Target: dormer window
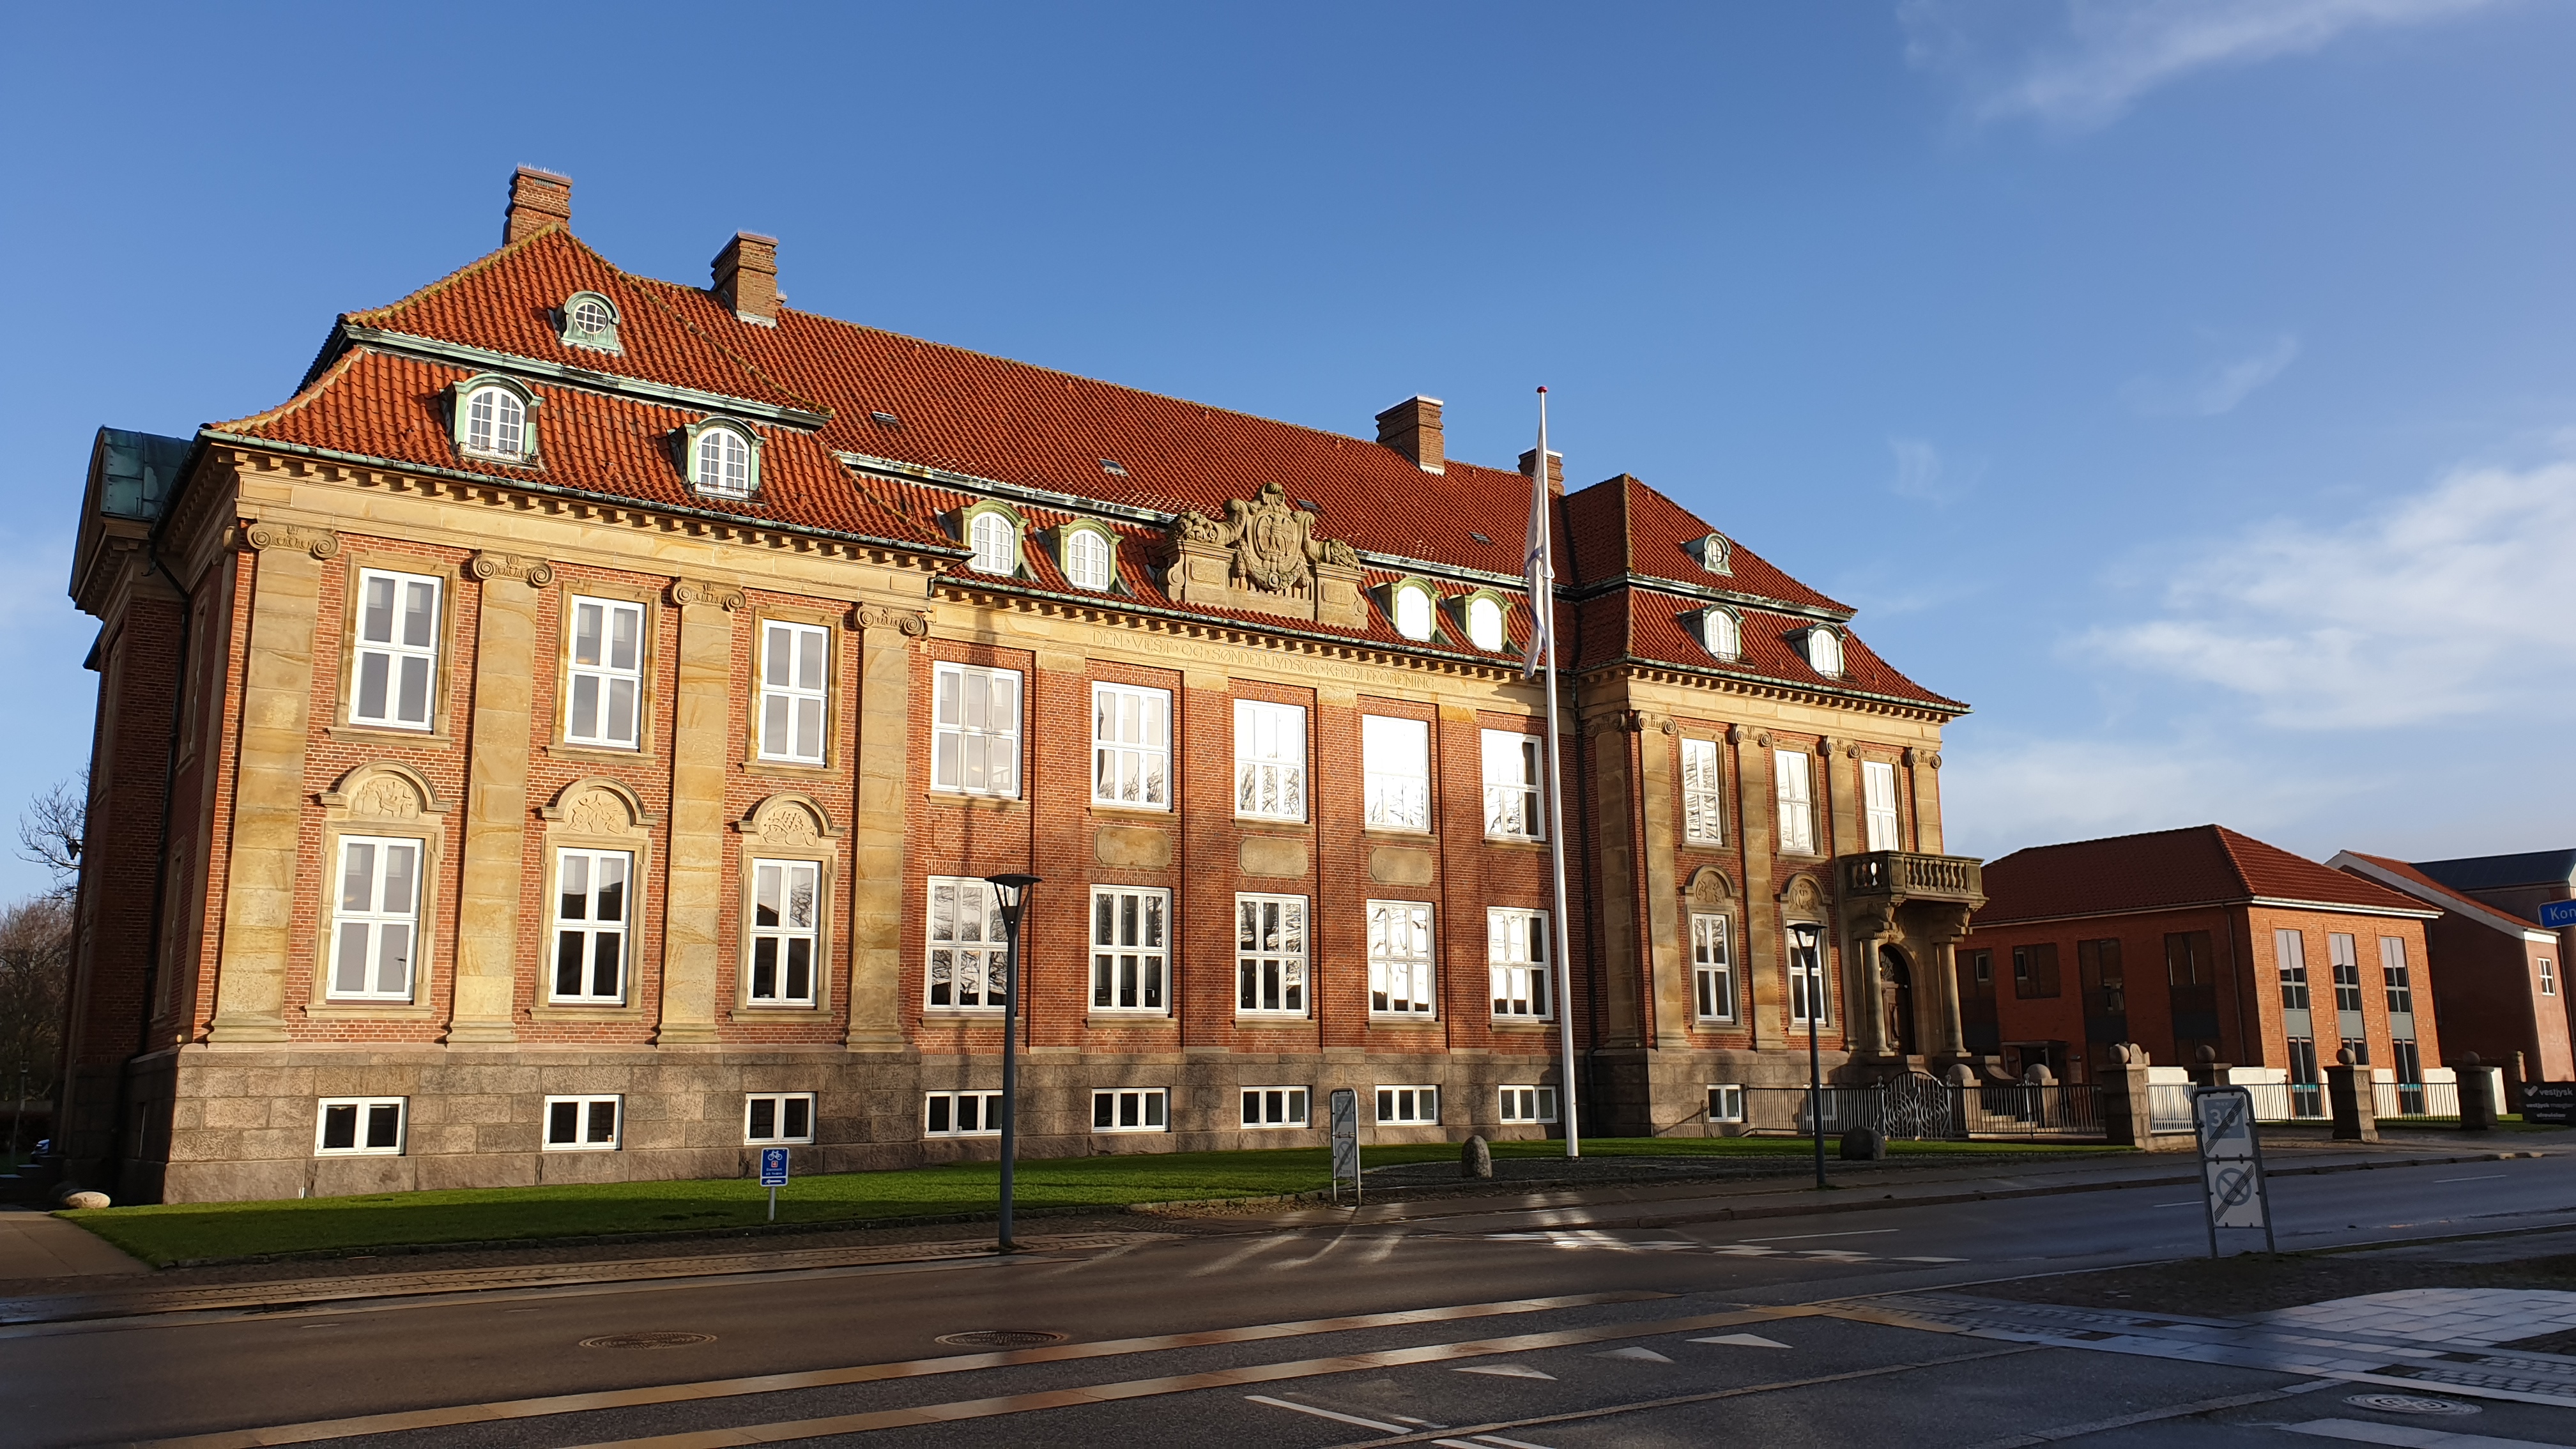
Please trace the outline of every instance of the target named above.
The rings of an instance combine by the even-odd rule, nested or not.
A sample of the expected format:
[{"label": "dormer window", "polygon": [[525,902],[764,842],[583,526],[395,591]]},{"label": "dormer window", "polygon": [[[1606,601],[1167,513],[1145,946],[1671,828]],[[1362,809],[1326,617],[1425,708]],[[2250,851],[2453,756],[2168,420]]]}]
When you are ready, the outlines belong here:
[{"label": "dormer window", "polygon": [[1465,617],[1468,636],[1476,648],[1489,652],[1499,652],[1506,644],[1502,606],[1492,597],[1479,595],[1469,599],[1465,607]]},{"label": "dormer window", "polygon": [[1802,635],[1802,650],[1807,663],[1819,676],[1836,677],[1843,672],[1843,649],[1840,634],[1829,626],[1809,627]]},{"label": "dormer window", "polygon": [[1435,608],[1430,591],[1418,583],[1406,582],[1397,585],[1393,591],[1393,623],[1399,635],[1410,640],[1427,641],[1433,637],[1435,622]]},{"label": "dormer window", "polygon": [[759,492],[759,436],[746,426],[726,420],[707,420],[690,428],[684,442],[688,481],[701,496],[745,500]]},{"label": "dormer window", "polygon": [[536,451],[530,413],[535,403],[534,395],[510,380],[487,376],[472,379],[458,387],[459,404],[455,416],[455,442],[466,454],[518,464],[531,461]]},{"label": "dormer window", "polygon": [[1723,662],[1736,662],[1741,656],[1741,623],[1734,611],[1721,607],[1709,607],[1698,614],[1699,635],[1703,646],[1712,657]]},{"label": "dormer window", "polygon": [[[1017,513],[1004,504],[987,500],[968,506],[960,522],[961,537],[973,553],[968,566],[975,572],[1010,578],[1019,574],[1022,521]],[[1075,572],[1070,554],[1071,540],[1067,536],[1061,545],[1066,551],[1062,556],[1069,579]]]},{"label": "dormer window", "polygon": [[[1114,546],[1108,535],[1096,527],[1074,526],[1066,529],[1062,536],[1062,563],[1068,581],[1077,587],[1094,590],[1108,590],[1114,577]],[[1001,523],[998,515],[987,514],[978,520],[979,525],[985,517]],[[978,544],[978,567],[982,568],[982,548]]]},{"label": "dormer window", "polygon": [[1723,535],[1712,532],[1684,546],[1704,570],[1712,574],[1724,576],[1731,575],[1731,543]]},{"label": "dormer window", "polygon": [[621,351],[617,334],[619,315],[612,301],[595,292],[578,292],[568,299],[561,312],[561,341],[569,346],[613,353]]}]

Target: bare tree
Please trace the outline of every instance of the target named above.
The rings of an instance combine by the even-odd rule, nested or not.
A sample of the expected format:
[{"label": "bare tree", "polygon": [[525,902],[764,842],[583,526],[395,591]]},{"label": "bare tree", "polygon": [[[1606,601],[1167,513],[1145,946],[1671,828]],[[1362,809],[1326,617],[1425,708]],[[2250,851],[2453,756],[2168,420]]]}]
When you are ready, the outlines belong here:
[{"label": "bare tree", "polygon": [[85,767],[76,777],[60,781],[31,801],[19,824],[19,854],[22,859],[45,868],[52,877],[51,894],[68,900],[77,888],[80,856],[85,844],[89,795],[89,772]]},{"label": "bare tree", "polygon": [[0,1095],[9,1111],[15,1109],[23,1073],[26,1093],[36,1101],[50,1100],[55,1088],[61,1048],[60,1038],[72,964],[72,903],[66,895],[49,892],[0,909]]}]

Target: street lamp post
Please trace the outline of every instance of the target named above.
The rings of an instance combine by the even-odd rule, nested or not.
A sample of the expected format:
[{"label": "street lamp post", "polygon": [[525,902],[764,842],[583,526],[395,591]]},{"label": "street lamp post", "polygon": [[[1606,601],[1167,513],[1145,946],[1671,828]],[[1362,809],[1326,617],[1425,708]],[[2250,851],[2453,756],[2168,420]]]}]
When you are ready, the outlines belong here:
[{"label": "street lamp post", "polygon": [[1006,934],[1002,1113],[1000,1149],[1000,1208],[997,1249],[1005,1253],[1019,1251],[1013,1236],[1013,1212],[1016,1129],[1016,1052],[1018,1008],[1022,992],[1019,963],[1022,914],[1030,891],[1042,879],[1033,875],[1005,874],[985,878],[994,887]]},{"label": "street lamp post", "polygon": [[1810,1115],[1814,1141],[1816,1184],[1820,1190],[1827,1186],[1824,1124],[1822,1119],[1819,1023],[1821,1000],[1821,927],[1811,922],[1796,922],[1788,927],[1792,940],[1792,967],[1798,974],[1798,997],[1802,999],[1807,1022],[1810,1053]]}]

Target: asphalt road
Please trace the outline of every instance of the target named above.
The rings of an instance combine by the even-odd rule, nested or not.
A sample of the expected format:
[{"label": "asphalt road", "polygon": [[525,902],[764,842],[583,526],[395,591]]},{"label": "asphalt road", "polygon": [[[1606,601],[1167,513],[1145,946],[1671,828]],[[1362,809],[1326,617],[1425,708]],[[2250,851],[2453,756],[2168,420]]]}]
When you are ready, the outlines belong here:
[{"label": "asphalt road", "polygon": [[[2288,1422],[2404,1422],[2342,1405],[2345,1389],[2278,1396],[2322,1381],[2244,1369],[2021,1345],[1784,1311],[1817,1302],[2203,1253],[2202,1210],[2189,1189],[2170,1186],[1737,1222],[1692,1221],[1688,1199],[1653,1203],[1654,1226],[1587,1226],[1580,1211],[1448,1213],[1385,1224],[1152,1240],[1098,1252],[499,1292],[283,1310],[140,1317],[0,1330],[0,1443],[29,1446],[117,1443],[463,1406],[462,1412],[214,1442],[398,1442],[410,1449],[476,1445],[572,1445],[682,1436],[671,1447],[804,1439],[906,1446],[1337,1445],[1395,1439],[1490,1449],[1762,1443],[1971,1445],[2254,1394],[2242,1407],[2073,1435],[2069,1443],[2303,1443]],[[2274,1179],[2277,1224],[2284,1249],[2576,1223],[2576,1154],[2543,1158]],[[2500,1402],[2443,1428],[2526,1442],[2576,1444],[2576,1414]],[[975,1330],[1061,1335],[1037,1351],[986,1355],[937,1340]],[[583,1346],[588,1339],[692,1335],[672,1347]],[[511,1403],[575,1393],[599,1396],[573,1405]]]}]

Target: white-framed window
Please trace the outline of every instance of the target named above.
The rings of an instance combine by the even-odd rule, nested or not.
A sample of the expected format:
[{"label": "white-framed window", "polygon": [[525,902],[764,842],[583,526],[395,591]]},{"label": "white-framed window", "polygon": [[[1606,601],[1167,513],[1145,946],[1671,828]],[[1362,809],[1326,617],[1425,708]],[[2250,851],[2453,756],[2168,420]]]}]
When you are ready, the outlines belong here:
[{"label": "white-framed window", "polygon": [[1309,1088],[1301,1087],[1246,1087],[1241,1089],[1241,1125],[1246,1129],[1303,1128],[1309,1126]]},{"label": "white-framed window", "polygon": [[1481,736],[1486,832],[1488,837],[1536,840],[1544,837],[1540,803],[1541,737],[1523,732],[1483,730]]},{"label": "white-framed window", "polygon": [[1741,1084],[1712,1084],[1707,1087],[1707,1119],[1713,1123],[1739,1123],[1745,1120],[1743,1090]]},{"label": "white-framed window", "polygon": [[2382,936],[2379,943],[2383,966],[2383,985],[2388,1013],[2393,1016],[2412,1015],[2412,997],[2411,978],[2403,938]]},{"label": "white-framed window", "polygon": [[969,794],[1015,797],[1018,793],[1021,676],[1017,671],[943,663],[934,668],[933,788]]},{"label": "white-framed window", "polygon": [[492,384],[472,391],[465,408],[464,445],[469,452],[516,461],[525,457],[525,407],[520,397],[508,388]]},{"label": "white-framed window", "polygon": [[1367,948],[1371,1013],[1378,1015],[1426,1017],[1435,1014],[1436,1005],[1431,904],[1418,902],[1369,901]]},{"label": "white-framed window", "polygon": [[1816,848],[1809,755],[1801,750],[1775,749],[1775,780],[1780,850],[1790,853],[1815,854]]},{"label": "white-framed window", "polygon": [[1171,802],[1169,775],[1171,696],[1166,690],[1095,681],[1093,685],[1093,799],[1096,803],[1169,810]]},{"label": "white-framed window", "polygon": [[1307,899],[1301,896],[1245,895],[1237,895],[1238,1013],[1304,1016],[1307,1009],[1308,958]]},{"label": "white-framed window", "polygon": [[815,861],[753,860],[751,960],[748,999],[752,1005],[815,1005],[820,869]]},{"label": "white-framed window", "polygon": [[1491,906],[1488,911],[1489,963],[1491,976],[1493,1012],[1497,1018],[1543,1019],[1549,1017],[1549,918],[1546,911]]},{"label": "white-framed window", "polygon": [[818,765],[825,759],[825,727],[831,633],[826,628],[767,619],[762,626],[760,758]]},{"label": "white-framed window", "polygon": [[1490,597],[1478,596],[1469,599],[1464,609],[1468,635],[1475,647],[1486,652],[1498,652],[1505,646],[1506,637],[1502,606]]},{"label": "white-framed window", "polygon": [[2558,995],[2558,984],[2555,964],[2553,958],[2541,957],[2537,961],[2540,995],[2552,997]]},{"label": "white-framed window", "polygon": [[808,1092],[756,1093],[746,1095],[744,1142],[748,1145],[811,1144],[815,1139],[815,1094]]},{"label": "white-framed window", "polygon": [[1430,757],[1428,721],[1365,714],[1361,719],[1366,826],[1370,828],[1421,831],[1429,830]]},{"label": "white-framed window", "polygon": [[1426,641],[1432,638],[1435,626],[1435,604],[1429,591],[1417,584],[1398,584],[1393,591],[1393,622],[1398,634],[1410,640]]},{"label": "white-framed window", "polygon": [[1895,766],[1892,762],[1869,760],[1862,763],[1861,776],[1867,851],[1893,851],[1901,849]]},{"label": "white-framed window", "polygon": [[319,1156],[360,1155],[400,1155],[404,1152],[407,1118],[407,1099],[400,1097],[382,1098],[321,1098],[318,1103],[315,1154]]},{"label": "white-framed window", "polygon": [[1092,889],[1092,982],[1091,1009],[1095,1012],[1140,1012],[1160,1015],[1168,1013],[1169,892],[1162,889],[1095,885]]},{"label": "white-framed window", "polygon": [[1713,658],[1726,662],[1737,661],[1741,654],[1741,621],[1732,610],[1711,606],[1700,613],[1700,633],[1703,646]]},{"label": "white-framed window", "polygon": [[1820,1025],[1830,1023],[1830,1002],[1825,979],[1824,946],[1820,943],[1813,953],[1803,952],[1792,942],[1787,944],[1784,954],[1790,989],[1790,1020],[1795,1023],[1808,1022],[1811,1013]]},{"label": "white-framed window", "polygon": [[1095,529],[1071,529],[1064,534],[1064,568],[1069,581],[1078,587],[1095,590],[1106,590],[1114,577],[1113,547],[1107,535]]},{"label": "white-framed window", "polygon": [[747,498],[752,490],[752,449],[748,440],[730,427],[707,427],[697,436],[695,487],[703,494],[732,498]]},{"label": "white-framed window", "polygon": [[1002,1096],[1000,1092],[932,1092],[925,1095],[924,1134],[930,1137],[965,1137],[998,1136],[1001,1128]]},{"label": "white-framed window", "polygon": [[1722,763],[1717,741],[1684,737],[1681,741],[1681,768],[1685,840],[1696,845],[1723,845],[1725,816]]},{"label": "white-framed window", "polygon": [[358,615],[353,655],[350,718],[353,724],[424,730],[432,726],[432,692],[436,673],[441,581],[434,577],[363,568],[359,575]]},{"label": "white-framed window", "polygon": [[1838,676],[1843,672],[1844,658],[1841,636],[1831,628],[1818,626],[1806,629],[1803,639],[1805,657],[1811,668],[1820,675],[1831,677]]},{"label": "white-framed window", "polygon": [[1701,1020],[1732,1021],[1737,1016],[1728,918],[1724,914],[1694,913],[1690,918],[1690,926],[1696,1013]]},{"label": "white-framed window", "polygon": [[332,921],[333,941],[329,996],[334,999],[408,1001],[412,998],[417,944],[422,843],[418,839],[344,836],[340,838],[339,890]]},{"label": "white-framed window", "polygon": [[565,1003],[614,1004],[624,1001],[625,943],[633,906],[630,897],[632,854],[620,851],[562,848],[557,851],[557,896],[555,918],[555,964],[552,1001]]},{"label": "white-framed window", "polygon": [[1095,1133],[1148,1132],[1168,1132],[1167,1091],[1160,1088],[1096,1089],[1092,1094],[1092,1129]]},{"label": "white-framed window", "polygon": [[1237,698],[1235,705],[1236,814],[1242,817],[1302,821],[1306,812],[1306,711],[1303,707]]},{"label": "white-framed window", "polygon": [[1008,988],[1005,926],[995,887],[981,878],[931,877],[927,889],[928,918],[927,1005],[935,1009],[1001,1011]]},{"label": "white-framed window", "polygon": [[2304,958],[2304,937],[2300,930],[2293,928],[2276,928],[2276,968],[2280,983],[2282,1005],[2285,1010],[2308,1010],[2310,1006],[2309,986]]},{"label": "white-framed window", "polygon": [[1435,1086],[1382,1086],[1375,1087],[1376,1121],[1379,1125],[1437,1125],[1439,1121],[1439,1089]]},{"label": "white-framed window", "polygon": [[1558,1119],[1557,1092],[1555,1087],[1542,1085],[1507,1086],[1499,1088],[1500,1121],[1506,1125],[1555,1123]]},{"label": "white-framed window", "polygon": [[637,603],[576,596],[571,599],[570,687],[565,726],[566,743],[632,749],[638,746],[642,664],[643,605]]},{"label": "white-framed window", "polygon": [[612,303],[598,293],[583,292],[572,295],[563,309],[563,340],[567,345],[612,353],[621,351],[617,335],[618,315]]},{"label": "white-framed window", "polygon": [[622,1097],[613,1095],[598,1096],[548,1096],[545,1101],[545,1151],[616,1151],[622,1143]]},{"label": "white-framed window", "polygon": [[1014,575],[1017,567],[1017,530],[1011,519],[995,510],[975,514],[970,527],[971,568],[978,572],[1002,576]]}]

